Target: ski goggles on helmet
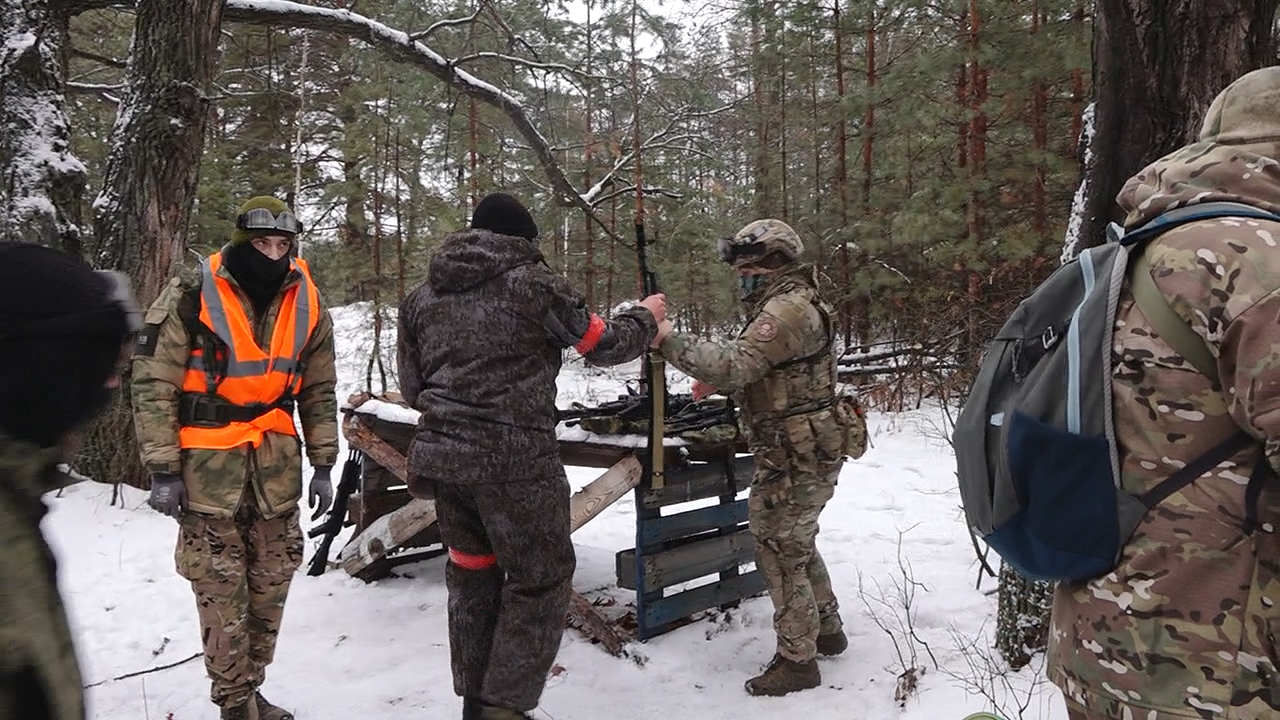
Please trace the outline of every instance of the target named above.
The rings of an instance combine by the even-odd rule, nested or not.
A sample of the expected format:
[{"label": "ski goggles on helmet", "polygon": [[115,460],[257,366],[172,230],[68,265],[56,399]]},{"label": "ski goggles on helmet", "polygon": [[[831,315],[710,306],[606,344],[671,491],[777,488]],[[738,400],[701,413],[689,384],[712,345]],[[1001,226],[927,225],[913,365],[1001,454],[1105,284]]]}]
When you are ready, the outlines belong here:
[{"label": "ski goggles on helmet", "polygon": [[287,210],[276,215],[266,208],[254,208],[238,215],[236,223],[237,229],[254,231],[269,230],[277,230],[296,235],[302,232],[303,226],[300,220],[291,212]]},{"label": "ski goggles on helmet", "polygon": [[768,255],[770,250],[765,242],[749,238],[723,237],[717,241],[717,255],[720,261],[728,264],[737,265],[750,263],[761,259]]}]

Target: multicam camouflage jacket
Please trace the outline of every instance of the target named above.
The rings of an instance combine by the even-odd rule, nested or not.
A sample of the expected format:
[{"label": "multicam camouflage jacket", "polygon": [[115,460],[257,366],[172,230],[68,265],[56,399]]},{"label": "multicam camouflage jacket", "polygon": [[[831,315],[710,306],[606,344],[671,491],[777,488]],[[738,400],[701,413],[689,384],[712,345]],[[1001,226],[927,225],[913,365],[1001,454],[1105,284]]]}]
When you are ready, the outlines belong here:
[{"label": "multicam camouflage jacket", "polygon": [[[198,326],[200,274],[187,270],[173,279],[145,314],[147,331],[142,334],[154,345],[134,352],[131,387],[135,425],[145,466],[151,473],[180,473],[185,483],[189,510],[217,517],[232,517],[239,506],[246,486],[251,487],[260,512],[268,519],[292,509],[301,495],[301,447],[297,437],[268,432],[258,448],[246,446],[228,450],[180,449],[179,441],[178,405],[193,345],[192,322]],[[329,312],[322,307],[317,325],[302,352],[303,378],[296,402],[307,454],[312,466],[333,466],[338,454],[336,379],[333,327]],[[231,283],[244,307],[259,344],[272,335],[285,289],[299,282],[299,273],[292,269],[263,319],[257,317],[252,304],[223,264],[217,273]]]},{"label": "multicam camouflage jacket", "polygon": [[[1240,428],[1259,438],[1259,445],[1223,463],[1150,511],[1131,539],[1117,568],[1103,578],[1056,587],[1050,638],[1050,678],[1070,697],[1108,718],[1184,717],[1195,718],[1259,718],[1280,716],[1280,575],[1280,494],[1265,491],[1257,506],[1259,526],[1251,535],[1244,531],[1246,483],[1259,460],[1280,468],[1280,223],[1230,218],[1193,222],[1161,235],[1146,249],[1156,283],[1178,314],[1207,342],[1218,362],[1220,388],[1195,370],[1155,333],[1126,290],[1116,320],[1114,402],[1124,489],[1143,493]],[[1125,225],[1134,228],[1167,209],[1196,202],[1234,201],[1280,212],[1280,164],[1237,148],[1199,142],[1157,161],[1128,182],[1117,199],[1128,214]]]},{"label": "multicam camouflage jacket", "polygon": [[845,455],[860,456],[858,434],[865,443],[865,426],[854,426],[844,415],[844,405],[836,402],[836,378],[830,322],[831,310],[818,296],[813,268],[798,264],[773,276],[765,287],[747,298],[749,319],[735,340],[700,340],[686,333],[672,332],[664,339],[660,350],[674,367],[731,395],[738,404],[751,448],[759,461],[779,471],[825,475],[842,463]]},{"label": "multicam camouflage jacket", "polygon": [[40,496],[74,481],[56,468],[62,457],[61,449],[46,450],[0,435],[0,549],[0,660],[0,718],[49,718],[53,720],[82,720],[86,717],[80,670],[57,583],[55,559],[38,526],[47,509]]}]

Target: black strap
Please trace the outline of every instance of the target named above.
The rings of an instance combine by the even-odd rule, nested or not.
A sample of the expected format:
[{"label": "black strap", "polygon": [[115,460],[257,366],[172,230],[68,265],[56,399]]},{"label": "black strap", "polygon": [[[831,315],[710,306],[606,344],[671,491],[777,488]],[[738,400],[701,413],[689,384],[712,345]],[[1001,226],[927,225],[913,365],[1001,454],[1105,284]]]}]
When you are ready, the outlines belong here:
[{"label": "black strap", "polygon": [[[1258,441],[1242,430],[1225,439],[1198,458],[1139,498],[1149,511],[1173,493],[1186,486],[1223,461]],[[1246,515],[1242,528],[1246,534],[1251,534],[1257,528],[1257,507],[1264,489],[1277,475],[1265,454],[1265,447],[1262,447],[1246,488]]]},{"label": "black strap", "polygon": [[217,428],[225,427],[232,422],[250,422],[278,408],[292,414],[295,406],[295,400],[292,395],[286,394],[272,403],[256,403],[248,405],[236,405],[218,396],[196,393],[185,393],[179,398],[179,424],[186,427]]},{"label": "black strap", "polygon": [[1265,445],[1259,448],[1258,458],[1246,488],[1246,516],[1244,527],[1246,534],[1252,534],[1258,523],[1257,507],[1262,493],[1266,486],[1273,480],[1278,478],[1275,471],[1266,455]]}]

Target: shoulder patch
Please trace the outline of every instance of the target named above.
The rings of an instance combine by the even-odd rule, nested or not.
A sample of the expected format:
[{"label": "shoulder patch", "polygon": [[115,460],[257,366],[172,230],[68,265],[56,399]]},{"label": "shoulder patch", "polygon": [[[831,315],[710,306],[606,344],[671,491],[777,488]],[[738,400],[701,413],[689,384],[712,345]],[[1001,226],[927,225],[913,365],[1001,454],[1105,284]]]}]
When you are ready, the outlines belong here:
[{"label": "shoulder patch", "polygon": [[752,324],[751,333],[751,337],[756,340],[762,342],[767,342],[772,340],[777,337],[779,330],[779,325],[777,319],[767,315],[762,315],[757,321]]},{"label": "shoulder patch", "polygon": [[146,324],[137,335],[133,352],[133,357],[150,357],[154,355],[159,339],[161,324]]}]

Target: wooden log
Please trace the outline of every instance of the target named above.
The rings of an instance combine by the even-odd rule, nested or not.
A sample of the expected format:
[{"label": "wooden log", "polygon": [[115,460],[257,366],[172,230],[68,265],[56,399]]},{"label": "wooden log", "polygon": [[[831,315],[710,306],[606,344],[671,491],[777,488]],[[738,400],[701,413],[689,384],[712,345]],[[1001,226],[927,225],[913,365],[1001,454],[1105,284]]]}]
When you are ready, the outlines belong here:
[{"label": "wooden log", "polygon": [[402,482],[408,482],[406,457],[375,434],[357,413],[347,413],[343,423],[343,432],[350,444],[357,448],[384,468],[390,471]]},{"label": "wooden log", "polygon": [[572,594],[566,620],[568,625],[582,632],[587,636],[598,641],[605,650],[614,656],[621,656],[626,641],[619,633],[616,627],[607,620],[597,611],[592,603],[575,590]]},{"label": "wooden log", "polygon": [[364,569],[383,558],[402,543],[435,523],[437,519],[435,501],[414,498],[402,507],[373,521],[367,528],[344,547],[339,556],[339,561],[344,571],[356,577]]},{"label": "wooden log", "polygon": [[574,494],[570,501],[571,532],[573,532],[601,513],[604,509],[625,495],[639,484],[643,471],[642,465],[632,453],[618,461],[604,473]]}]

